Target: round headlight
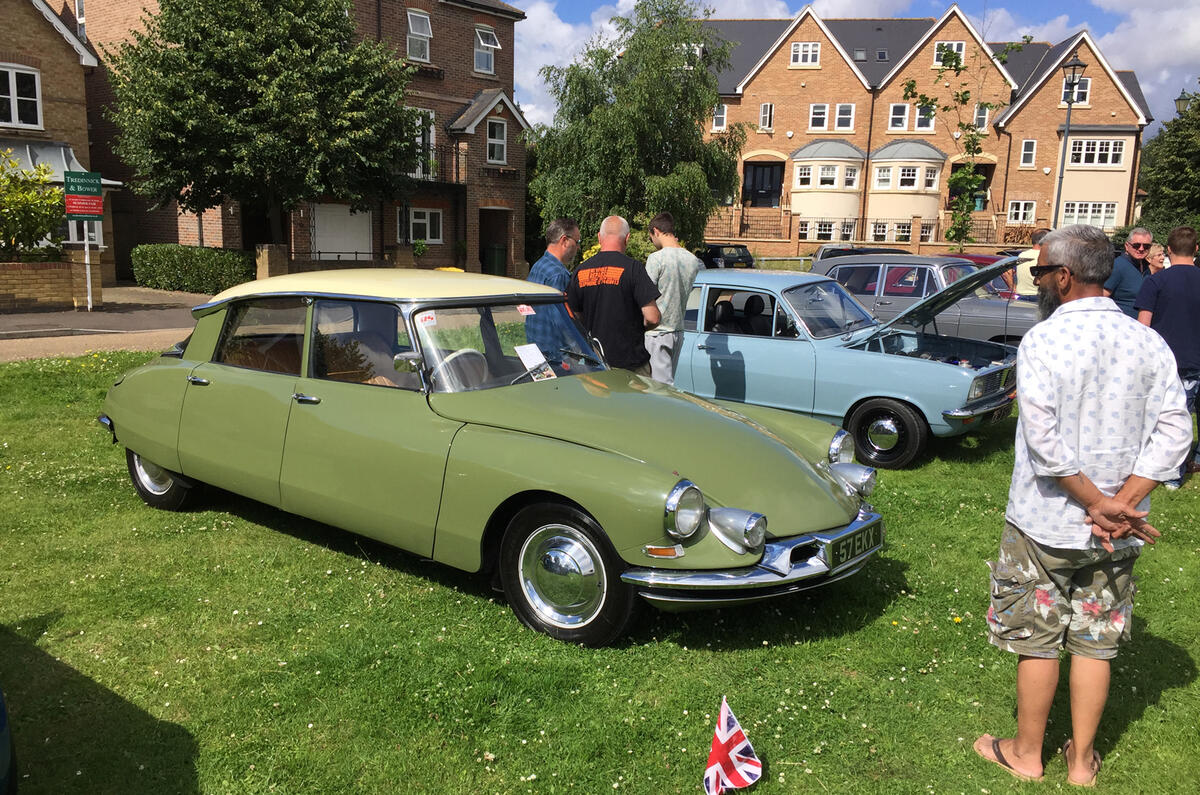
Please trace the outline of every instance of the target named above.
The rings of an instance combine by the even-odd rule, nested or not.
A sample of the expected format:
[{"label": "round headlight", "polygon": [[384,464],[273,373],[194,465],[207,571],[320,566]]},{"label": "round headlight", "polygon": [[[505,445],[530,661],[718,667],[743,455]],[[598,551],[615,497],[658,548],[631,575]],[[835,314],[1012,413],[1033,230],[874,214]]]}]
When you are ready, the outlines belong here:
[{"label": "round headlight", "polygon": [[877,474],[874,468],[851,463],[840,463],[832,466],[830,470],[846,485],[848,490],[865,498],[871,494],[876,486]]},{"label": "round headlight", "polygon": [[730,549],[740,555],[751,553],[761,553],[765,539],[768,521],[764,515],[741,509],[729,508],[712,508],[709,512],[709,524],[716,537]]},{"label": "round headlight", "polygon": [[682,480],[670,491],[665,504],[665,528],[668,535],[677,539],[685,539],[695,534],[703,524],[707,510],[702,491],[688,480]]},{"label": "round headlight", "polygon": [[843,429],[839,429],[835,434],[830,444],[829,451],[829,458],[831,463],[849,463],[853,461],[855,452],[853,439],[852,435]]},{"label": "round headlight", "polygon": [[756,549],[764,545],[767,527],[767,520],[764,515],[755,513],[747,521],[744,539],[746,547],[751,550]]}]

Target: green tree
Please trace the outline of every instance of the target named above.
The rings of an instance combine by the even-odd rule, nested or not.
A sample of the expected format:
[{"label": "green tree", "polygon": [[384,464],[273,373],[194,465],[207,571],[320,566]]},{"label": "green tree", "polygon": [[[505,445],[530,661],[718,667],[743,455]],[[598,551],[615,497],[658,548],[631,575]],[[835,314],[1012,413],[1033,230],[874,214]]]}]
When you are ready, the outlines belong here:
[{"label": "green tree", "polygon": [[[920,91],[914,78],[904,83],[904,100],[915,99],[919,112],[931,114],[954,133],[954,144],[962,158],[957,167],[952,167],[947,180],[951,214],[950,222],[944,232],[944,238],[949,242],[957,244],[960,252],[966,243],[974,241],[971,235],[975,197],[986,177],[977,170],[978,157],[982,152],[983,137],[988,130],[975,126],[976,108],[986,109],[989,119],[994,118],[994,111],[1004,107],[1007,103],[983,99],[988,78],[995,74],[991,55],[975,48],[967,62],[954,50],[942,50],[940,64],[933,79],[934,86],[951,89],[949,95],[929,95]],[[993,56],[1002,65],[1011,53],[1022,49],[1033,38],[1027,35],[1021,43],[1009,43]]]},{"label": "green tree", "polygon": [[[0,259],[17,256],[24,252],[36,249],[56,232],[64,219],[64,196],[62,190],[51,185],[53,170],[48,163],[39,163],[31,170],[22,169],[10,149],[0,150]],[[59,241],[51,239],[52,244],[57,245]]]},{"label": "green tree", "polygon": [[1194,99],[1188,108],[1176,117],[1164,123],[1159,133],[1144,145],[1138,186],[1147,191],[1143,215],[1150,218],[1175,219],[1200,215],[1200,191],[1197,187],[1200,176],[1200,100]]},{"label": "green tree", "polygon": [[664,210],[674,213],[679,237],[692,245],[701,242],[708,217],[718,207],[716,197],[737,193],[739,156],[746,136],[739,124],[706,140],[705,129],[718,100],[717,73],[728,67],[730,46],[699,21],[700,10],[688,0],[641,0],[629,17],[613,17],[615,36],[592,39],[574,63],[565,67],[544,66],[542,74],[559,106],[552,126],[540,126],[533,133],[539,163],[530,187],[544,218],[568,217],[577,218],[586,234],[594,234],[605,215],[619,213],[638,226],[646,224],[652,215]]},{"label": "green tree", "polygon": [[274,241],[283,242],[282,215],[304,201],[327,196],[346,201],[359,210],[402,194],[417,163],[417,112],[403,106],[409,70],[384,44],[356,40],[346,0],[161,0],[158,14],[145,16],[145,30],[107,54],[117,101],[110,113],[120,129],[116,151],[136,172],[133,189],[160,204],[175,200],[183,210],[198,212],[221,205],[226,199],[241,201],[250,211],[269,214]]}]

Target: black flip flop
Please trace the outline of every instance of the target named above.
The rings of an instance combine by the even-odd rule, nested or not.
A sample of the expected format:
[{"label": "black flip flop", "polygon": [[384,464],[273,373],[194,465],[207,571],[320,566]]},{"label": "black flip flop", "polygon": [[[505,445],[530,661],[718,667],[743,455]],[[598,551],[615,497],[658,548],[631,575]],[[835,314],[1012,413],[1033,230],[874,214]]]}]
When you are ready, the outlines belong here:
[{"label": "black flip flop", "polygon": [[976,753],[982,758],[1000,767],[1014,777],[1020,780],[1034,782],[1042,781],[1044,776],[1033,777],[1018,771],[1011,765],[1003,754],[1000,749],[1000,739],[993,737],[991,742],[991,746],[995,759],[989,758],[980,752],[978,748],[975,748]]}]

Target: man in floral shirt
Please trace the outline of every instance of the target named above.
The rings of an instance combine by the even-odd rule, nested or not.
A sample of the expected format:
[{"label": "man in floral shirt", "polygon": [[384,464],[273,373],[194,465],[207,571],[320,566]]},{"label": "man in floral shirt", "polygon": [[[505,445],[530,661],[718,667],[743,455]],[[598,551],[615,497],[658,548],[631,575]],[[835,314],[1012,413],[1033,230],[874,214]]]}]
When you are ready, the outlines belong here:
[{"label": "man in floral shirt", "polygon": [[1102,289],[1112,267],[1110,242],[1100,229],[1078,224],[1051,233],[1043,241],[1034,275],[1044,319],[1021,340],[1017,360],[1019,417],[1016,435],[1015,462],[998,559],[990,564],[992,601],[987,615],[991,643],[1017,655],[1017,732],[1010,740],[985,734],[975,742],[975,752],[1023,780],[1041,779],[1044,732],[1058,681],[1060,649],[1070,653],[1072,736],[1063,747],[1070,784],[1091,786],[1100,770],[1100,758],[1093,746],[1108,693],[1110,664],[1120,642],[1129,636],[1134,593],[1132,570],[1144,542],[1153,543],[1160,533],[1147,522],[1150,490],[1174,476],[1191,443],[1191,424],[1173,355],[1162,338],[1122,312]]}]

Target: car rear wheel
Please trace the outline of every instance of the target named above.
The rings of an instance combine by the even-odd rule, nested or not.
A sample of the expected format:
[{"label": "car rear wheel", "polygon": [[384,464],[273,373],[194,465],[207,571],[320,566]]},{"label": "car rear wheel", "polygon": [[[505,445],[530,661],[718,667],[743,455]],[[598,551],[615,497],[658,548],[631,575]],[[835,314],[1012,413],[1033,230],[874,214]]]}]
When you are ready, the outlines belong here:
[{"label": "car rear wheel", "polygon": [[179,510],[189,501],[194,489],[190,484],[185,484],[176,474],[149,461],[128,448],[126,452],[128,469],[135,489],[144,502],[152,507],[172,511]]},{"label": "car rear wheel", "polygon": [[505,532],[500,549],[500,577],[507,599],[520,620],[529,627],[564,641],[595,647],[604,646],[623,634],[634,618],[637,598],[632,588],[621,581],[619,560],[596,523],[582,511],[565,505],[543,503],[526,507],[515,515]]},{"label": "car rear wheel", "polygon": [[854,438],[857,456],[862,463],[879,468],[898,469],[907,465],[923,452],[929,438],[929,428],[918,412],[906,404],[891,399],[879,398],[866,401],[854,410],[845,425]]}]

